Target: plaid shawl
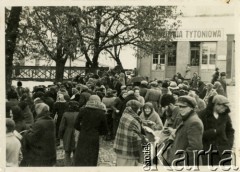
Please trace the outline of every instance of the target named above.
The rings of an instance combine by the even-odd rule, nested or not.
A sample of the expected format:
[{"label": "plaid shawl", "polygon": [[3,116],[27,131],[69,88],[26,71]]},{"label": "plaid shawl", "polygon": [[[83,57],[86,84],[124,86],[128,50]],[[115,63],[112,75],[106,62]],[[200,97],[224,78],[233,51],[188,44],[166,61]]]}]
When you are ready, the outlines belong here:
[{"label": "plaid shawl", "polygon": [[114,151],[118,154],[130,157],[137,158],[138,158],[140,154],[139,153],[141,146],[142,135],[141,134],[141,120],[137,114],[129,107],[127,107],[123,113],[123,114],[120,120],[119,125],[115,139],[114,144]]}]

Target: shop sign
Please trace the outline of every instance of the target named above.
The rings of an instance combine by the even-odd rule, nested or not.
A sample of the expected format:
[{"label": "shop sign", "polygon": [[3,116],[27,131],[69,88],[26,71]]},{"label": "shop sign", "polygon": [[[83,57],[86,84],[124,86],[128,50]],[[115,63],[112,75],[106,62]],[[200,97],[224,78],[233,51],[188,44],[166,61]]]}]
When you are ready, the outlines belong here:
[{"label": "shop sign", "polygon": [[217,41],[224,40],[224,33],[223,29],[182,29],[175,32],[169,33],[167,34],[172,34],[176,41]]}]

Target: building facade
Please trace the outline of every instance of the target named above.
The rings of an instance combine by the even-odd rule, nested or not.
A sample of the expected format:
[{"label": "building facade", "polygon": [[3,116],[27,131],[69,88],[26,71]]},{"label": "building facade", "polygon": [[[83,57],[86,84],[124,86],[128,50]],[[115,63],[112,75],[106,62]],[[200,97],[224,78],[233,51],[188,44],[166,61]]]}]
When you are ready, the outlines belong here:
[{"label": "building facade", "polygon": [[175,73],[180,72],[184,76],[188,63],[191,67],[191,76],[195,71],[200,75],[203,81],[210,82],[216,67],[218,67],[220,72],[226,72],[228,81],[229,82],[233,81],[235,77],[235,37],[235,16],[230,12],[222,14],[206,14],[204,11],[204,15],[202,14],[186,15],[180,18],[182,24],[176,33],[176,37],[173,41],[171,47],[167,47],[171,53],[167,52],[155,52],[151,55],[144,56],[144,54],[140,52],[141,56],[137,58],[137,67],[139,75],[149,77],[150,80],[154,79],[158,79],[162,80],[172,78]]}]

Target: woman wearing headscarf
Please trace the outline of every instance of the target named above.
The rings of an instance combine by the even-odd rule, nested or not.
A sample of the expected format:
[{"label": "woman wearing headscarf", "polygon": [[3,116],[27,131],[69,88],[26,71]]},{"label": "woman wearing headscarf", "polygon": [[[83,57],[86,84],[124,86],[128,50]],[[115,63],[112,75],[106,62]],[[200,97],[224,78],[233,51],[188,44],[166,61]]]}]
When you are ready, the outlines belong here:
[{"label": "woman wearing headscarf", "polygon": [[142,118],[143,124],[144,125],[148,126],[154,130],[161,130],[163,128],[163,124],[160,118],[158,113],[154,110],[152,103],[148,102],[143,106],[142,112],[140,116],[141,120]]},{"label": "woman wearing headscarf", "polygon": [[143,106],[139,101],[135,100],[130,100],[127,104],[127,106],[123,113],[122,117],[121,117],[114,143],[114,151],[116,152],[117,156],[116,165],[119,166],[137,166],[140,161],[141,163],[141,157],[142,147],[141,142],[142,144],[142,137],[143,137],[141,133],[142,130],[141,125],[141,120],[138,114],[139,110]]},{"label": "woman wearing headscarf", "polygon": [[49,108],[45,103],[38,103],[35,105],[36,115],[36,120],[35,122],[29,130],[24,134],[23,139],[24,146],[23,157],[25,161],[24,160],[26,166],[51,166],[55,165],[56,161],[56,157],[55,134],[56,130],[55,129],[55,125],[53,119],[50,117]]},{"label": "woman wearing headscarf", "polygon": [[77,147],[75,152],[74,163],[75,166],[97,166],[97,162],[99,153],[99,136],[102,135],[106,135],[108,131],[107,123],[105,115],[106,109],[105,105],[100,100],[99,96],[95,95],[91,95],[85,107],[81,108],[75,122],[75,129],[76,129],[81,132],[80,133],[78,139]]}]

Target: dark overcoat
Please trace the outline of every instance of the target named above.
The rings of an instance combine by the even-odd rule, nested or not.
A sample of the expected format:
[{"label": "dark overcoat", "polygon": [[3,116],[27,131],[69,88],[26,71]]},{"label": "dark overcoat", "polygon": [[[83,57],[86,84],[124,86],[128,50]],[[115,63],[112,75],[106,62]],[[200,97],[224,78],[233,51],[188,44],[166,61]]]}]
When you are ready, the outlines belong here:
[{"label": "dark overcoat", "polygon": [[64,149],[66,152],[71,152],[75,150],[75,130],[74,126],[76,118],[77,117],[79,112],[65,112],[63,115],[60,125],[59,130],[59,138],[62,139],[63,139],[63,143]]},{"label": "dark overcoat", "polygon": [[[174,165],[183,165],[183,162],[188,165],[192,165],[197,162],[197,159],[194,159],[194,152],[202,150],[203,146],[202,144],[203,126],[202,121],[201,121],[196,113],[192,111],[185,119],[183,117],[183,122],[180,124],[176,130],[176,136],[173,143],[171,148],[168,150],[167,155],[167,160],[169,164],[170,164],[174,163]],[[179,162],[179,164],[175,164],[173,161],[184,156],[186,156],[185,157],[184,161]],[[184,152],[177,155],[176,154],[178,150],[183,150]],[[201,166],[201,159],[200,158],[198,162]]]},{"label": "dark overcoat", "polygon": [[107,127],[107,123],[105,113],[103,110],[86,107],[85,108],[81,108],[75,122],[75,130],[76,128],[80,132],[78,140],[77,147],[75,152],[74,165],[77,166],[97,166],[97,163],[99,151],[99,135],[102,135],[107,134],[108,130]]},{"label": "dark overcoat", "polygon": [[[219,165],[219,161],[220,161],[224,150],[231,150],[233,145],[234,137],[234,131],[230,117],[226,112],[222,114],[219,114],[219,115],[218,119],[215,118],[213,114],[213,109],[212,111],[209,107],[199,113],[199,116],[202,121],[204,126],[203,141],[203,148],[206,152],[207,151],[211,148],[210,147],[211,144],[213,149],[218,151],[218,155],[219,156],[215,155],[213,161],[213,165]],[[203,165],[208,165],[207,162],[207,156],[203,156]]]},{"label": "dark overcoat", "polygon": [[25,133],[24,138],[24,151],[23,155],[25,159],[27,164],[25,165],[30,166],[51,166],[55,164],[56,162],[56,152],[55,141],[56,143],[55,134],[55,124],[53,120],[50,116],[51,115],[43,115],[36,119],[35,123],[33,124],[27,133]]}]

